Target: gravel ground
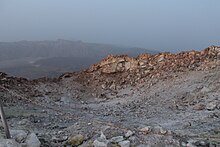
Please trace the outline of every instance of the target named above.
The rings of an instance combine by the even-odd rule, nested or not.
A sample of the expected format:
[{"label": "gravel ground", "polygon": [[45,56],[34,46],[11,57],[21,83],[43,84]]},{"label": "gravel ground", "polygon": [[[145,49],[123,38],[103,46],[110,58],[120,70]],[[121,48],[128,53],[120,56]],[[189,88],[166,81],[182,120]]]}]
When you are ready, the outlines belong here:
[{"label": "gravel ground", "polygon": [[[216,68],[208,71],[192,71],[175,73],[175,75],[168,79],[162,79],[153,84],[148,81],[135,86],[130,86],[118,90],[116,94],[112,91],[106,92],[107,97],[99,98],[92,95],[94,86],[89,88],[73,80],[65,79],[59,82],[40,82],[32,86],[39,91],[40,95],[31,96],[31,101],[27,102],[22,100],[17,100],[12,103],[6,102],[4,107],[9,125],[11,130],[24,130],[35,133],[41,142],[41,146],[64,146],[70,144],[71,137],[80,134],[84,137],[83,141],[80,146],[92,146],[92,142],[97,139],[102,131],[108,140],[114,137],[120,136],[124,136],[124,140],[130,141],[130,146],[186,146],[191,144],[195,146],[220,146],[220,73],[219,75],[220,68]],[[125,135],[130,130],[133,134],[126,138]],[[11,94],[3,93],[4,97],[11,98]],[[2,139],[4,136],[2,130],[1,132]],[[111,146],[118,145],[119,143],[109,145]]]}]

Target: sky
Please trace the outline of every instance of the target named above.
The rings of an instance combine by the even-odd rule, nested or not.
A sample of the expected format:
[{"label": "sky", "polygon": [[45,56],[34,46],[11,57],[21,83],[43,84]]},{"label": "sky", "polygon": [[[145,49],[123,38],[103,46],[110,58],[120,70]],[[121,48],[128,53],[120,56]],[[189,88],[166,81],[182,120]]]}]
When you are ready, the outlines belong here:
[{"label": "sky", "polygon": [[172,51],[189,50],[193,49],[198,50],[203,49],[211,45],[220,45],[220,0],[0,0],[0,41],[6,42],[25,40],[54,40],[58,39],[77,40],[81,40],[87,42],[102,43],[141,47],[165,51]]}]

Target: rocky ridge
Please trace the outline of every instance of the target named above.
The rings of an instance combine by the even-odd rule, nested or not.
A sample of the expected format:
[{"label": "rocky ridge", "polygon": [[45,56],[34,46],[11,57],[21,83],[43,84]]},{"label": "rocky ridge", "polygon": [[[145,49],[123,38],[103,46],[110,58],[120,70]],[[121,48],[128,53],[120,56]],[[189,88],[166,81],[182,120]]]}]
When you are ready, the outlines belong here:
[{"label": "rocky ridge", "polygon": [[130,57],[126,55],[116,56],[110,55],[97,64],[92,65],[87,69],[79,73],[66,73],[59,77],[62,79],[73,77],[77,81],[88,87],[96,87],[92,89],[98,96],[102,97],[101,95],[107,91],[105,90],[116,91],[124,88],[122,87],[134,86],[143,83],[147,81],[151,81],[150,85],[154,83],[161,79],[168,79],[174,76],[177,76],[177,73],[191,71],[203,71],[215,68],[216,66],[220,65],[220,47],[215,46],[211,46],[201,51],[191,51],[178,53],[174,54],[170,53],[161,53],[153,55],[149,54],[142,54],[135,58]]}]

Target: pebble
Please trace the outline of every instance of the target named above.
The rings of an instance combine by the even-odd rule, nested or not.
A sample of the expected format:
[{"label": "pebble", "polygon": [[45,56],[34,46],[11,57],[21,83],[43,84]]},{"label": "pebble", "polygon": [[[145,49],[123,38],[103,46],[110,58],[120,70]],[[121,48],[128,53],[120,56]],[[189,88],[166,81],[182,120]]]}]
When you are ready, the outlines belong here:
[{"label": "pebble", "polygon": [[98,141],[97,138],[93,143],[94,147],[107,147],[107,143],[105,142]]},{"label": "pebble", "polygon": [[125,135],[126,139],[127,138],[133,135],[134,133],[130,130],[129,129]]},{"label": "pebble", "polygon": [[146,134],[152,131],[150,130],[152,129],[151,126],[147,126],[145,127],[140,129],[140,131],[146,133]]},{"label": "pebble", "polygon": [[204,110],[206,106],[203,104],[197,103],[199,104],[194,105],[193,109],[198,111],[203,110]]},{"label": "pebble", "polygon": [[61,97],[60,102],[62,102],[64,104],[71,104],[73,102],[71,98],[67,97]]},{"label": "pebble", "polygon": [[164,135],[167,133],[167,130],[159,126],[155,126],[157,127],[154,127],[153,131],[155,134],[159,134]]},{"label": "pebble", "polygon": [[122,136],[116,136],[118,137],[114,137],[110,139],[110,142],[117,143],[118,143],[124,140],[124,137]]},{"label": "pebble", "polygon": [[217,102],[213,101],[215,102],[211,102],[206,105],[206,109],[210,111],[213,111],[217,106]]},{"label": "pebble", "polygon": [[201,92],[206,93],[210,91],[210,89],[206,87],[203,87],[201,90]]},{"label": "pebble", "polygon": [[73,146],[77,146],[81,144],[82,144],[82,143],[84,140],[84,136],[80,134],[79,134],[77,135],[76,135],[72,137],[68,140],[68,143]]},{"label": "pebble", "polygon": [[27,119],[22,119],[22,120],[18,122],[18,125],[25,125],[31,122]]},{"label": "pebble", "polygon": [[123,141],[118,143],[121,147],[130,147],[130,141],[128,140]]}]

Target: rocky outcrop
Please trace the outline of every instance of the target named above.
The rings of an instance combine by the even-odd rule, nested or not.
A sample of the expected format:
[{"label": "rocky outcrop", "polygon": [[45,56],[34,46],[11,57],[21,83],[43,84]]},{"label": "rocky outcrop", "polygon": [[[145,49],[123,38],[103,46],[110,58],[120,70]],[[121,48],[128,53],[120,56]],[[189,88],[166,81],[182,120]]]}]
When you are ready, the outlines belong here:
[{"label": "rocky outcrop", "polygon": [[[183,70],[198,70],[197,66],[198,67],[204,64],[207,62],[216,61],[214,60],[220,59],[220,47],[212,46],[211,46],[207,48],[199,52],[200,51],[193,51],[183,52],[175,54],[169,53],[161,53],[154,55],[147,54],[143,54],[139,56],[136,58],[129,57],[125,55],[120,56],[116,56],[110,55],[99,63],[91,66],[87,71],[87,72],[91,72],[100,71],[105,74],[111,74],[121,72],[135,72],[140,71],[143,69],[146,74],[148,70],[166,71],[170,71],[170,70],[174,71]],[[198,69],[201,70],[203,69]]]},{"label": "rocky outcrop", "polygon": [[[126,55],[115,56],[111,55],[104,59],[99,63],[92,66],[86,70],[74,75],[74,78],[76,75],[76,81],[80,82],[89,87],[97,87],[101,88],[105,90],[107,89],[114,90],[120,89],[124,86],[135,85],[139,83],[144,83],[142,82],[153,80],[157,80],[161,78],[165,79],[170,77],[175,76],[175,73],[180,72],[206,70],[214,68],[220,64],[220,47],[215,46],[211,46],[201,51],[190,51],[177,53],[175,54],[166,52],[153,55],[149,54],[142,54],[135,58],[130,57]],[[68,78],[73,76],[69,73],[62,75],[61,79],[66,77]]]}]

